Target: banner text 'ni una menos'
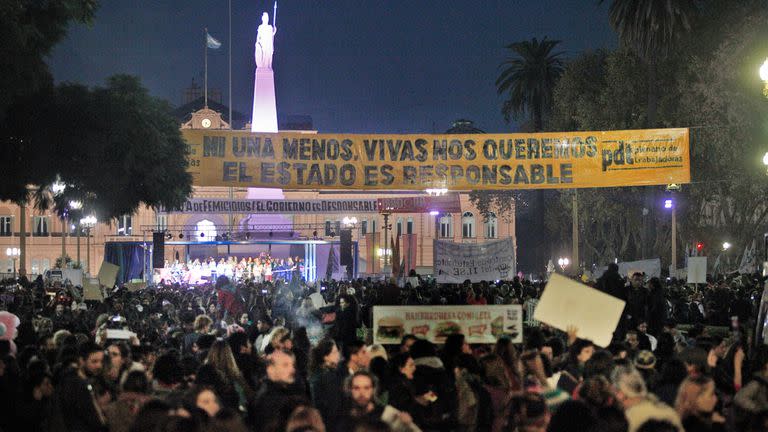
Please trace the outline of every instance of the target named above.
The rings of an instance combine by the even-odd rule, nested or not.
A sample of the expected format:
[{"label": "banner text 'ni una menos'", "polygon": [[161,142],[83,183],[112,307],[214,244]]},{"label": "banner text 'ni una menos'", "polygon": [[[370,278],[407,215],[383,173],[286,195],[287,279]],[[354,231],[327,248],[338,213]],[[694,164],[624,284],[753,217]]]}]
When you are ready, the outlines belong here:
[{"label": "banner text 'ni una menos'", "polygon": [[196,186],[270,187],[289,189],[360,189],[423,190],[427,188],[447,188],[453,190],[569,188],[658,185],[690,182],[688,129],[657,129],[653,130],[515,134],[420,135],[369,135],[284,133],[268,134],[223,130],[182,130],[189,147],[189,170]]}]

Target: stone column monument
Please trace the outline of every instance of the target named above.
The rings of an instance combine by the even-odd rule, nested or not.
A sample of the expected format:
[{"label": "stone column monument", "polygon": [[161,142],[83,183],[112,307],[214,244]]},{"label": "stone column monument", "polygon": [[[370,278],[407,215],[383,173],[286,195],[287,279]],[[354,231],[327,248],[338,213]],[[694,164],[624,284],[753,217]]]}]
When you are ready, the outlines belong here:
[{"label": "stone column monument", "polygon": [[272,59],[274,48],[274,36],[277,30],[274,26],[269,24],[268,12],[264,12],[261,19],[262,23],[258,28],[255,46],[255,57],[256,69],[255,73],[253,105],[251,128],[251,132],[265,132],[274,133],[278,132],[274,78],[272,66]]}]

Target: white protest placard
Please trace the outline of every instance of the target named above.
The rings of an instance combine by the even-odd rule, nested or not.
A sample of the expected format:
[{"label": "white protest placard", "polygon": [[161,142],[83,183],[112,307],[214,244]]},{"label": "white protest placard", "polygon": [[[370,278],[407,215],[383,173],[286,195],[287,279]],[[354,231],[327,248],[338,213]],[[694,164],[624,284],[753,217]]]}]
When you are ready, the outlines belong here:
[{"label": "white protest placard", "polygon": [[98,274],[99,283],[103,285],[109,289],[111,289],[115,284],[120,267],[114,264],[103,261]]},{"label": "white protest placard", "polygon": [[97,279],[89,279],[85,280],[83,287],[83,300],[103,301],[104,297]]},{"label": "white protest placard", "polygon": [[461,283],[468,279],[472,282],[491,281],[508,279],[515,275],[515,249],[511,238],[481,243],[456,243],[451,241],[435,240],[434,267],[437,283]]},{"label": "white protest placard", "polygon": [[534,319],[564,331],[570,326],[575,326],[578,330],[578,337],[590,340],[599,346],[606,347],[610,344],[614,331],[619,321],[626,302],[560,275],[552,274],[535,309]]},{"label": "white protest placard", "polygon": [[123,339],[127,340],[133,338],[137,334],[129,330],[117,329],[107,329],[106,334],[106,339]]},{"label": "white protest placard", "polygon": [[515,343],[523,343],[523,318],[521,305],[465,306],[426,306],[374,306],[373,315],[373,323],[374,343],[383,344],[399,344],[404,334],[411,334],[438,344],[443,343],[449,334],[463,334],[467,343],[480,343],[489,344],[494,343],[502,336],[507,336]]},{"label": "white protest placard", "polygon": [[707,257],[688,257],[688,262],[687,283],[706,283],[707,263]]}]

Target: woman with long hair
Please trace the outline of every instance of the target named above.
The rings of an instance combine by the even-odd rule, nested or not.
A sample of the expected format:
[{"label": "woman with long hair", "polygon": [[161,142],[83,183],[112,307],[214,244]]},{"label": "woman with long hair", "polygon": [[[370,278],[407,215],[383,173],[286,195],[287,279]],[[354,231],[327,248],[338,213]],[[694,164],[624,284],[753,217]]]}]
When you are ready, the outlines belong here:
[{"label": "woman with long hair", "polygon": [[482,367],[485,380],[485,387],[491,399],[493,407],[494,419],[492,429],[493,432],[501,431],[508,416],[510,407],[509,403],[514,393],[512,389],[512,384],[506,370],[506,365],[499,355],[495,354],[489,354],[481,358],[480,362]]},{"label": "woman with long hair", "polygon": [[313,404],[320,412],[326,422],[332,421],[338,413],[337,412],[340,408],[341,400],[338,394],[339,385],[343,380],[342,376],[337,371],[341,356],[339,349],[334,340],[330,338],[325,338],[319,342],[317,346],[311,351],[309,369],[310,372],[309,379],[311,398]]},{"label": "woman with long hair", "polygon": [[686,431],[693,432],[725,431],[725,418],[715,411],[715,409],[718,399],[715,393],[715,384],[711,377],[705,376],[687,377],[680,386],[675,403],[675,409],[679,414]]},{"label": "woman with long hair", "polygon": [[506,337],[502,337],[497,340],[493,353],[499,356],[504,364],[510,385],[512,391],[518,391],[522,389],[522,381],[521,370],[522,368],[518,351],[510,339]]},{"label": "woman with long hair", "polygon": [[227,382],[227,387],[231,389],[221,396],[224,402],[228,407],[241,412],[245,412],[253,395],[253,391],[250,387],[237,366],[234,356],[228,343],[218,339],[211,347],[208,352],[205,363],[214,367],[223,374]]}]

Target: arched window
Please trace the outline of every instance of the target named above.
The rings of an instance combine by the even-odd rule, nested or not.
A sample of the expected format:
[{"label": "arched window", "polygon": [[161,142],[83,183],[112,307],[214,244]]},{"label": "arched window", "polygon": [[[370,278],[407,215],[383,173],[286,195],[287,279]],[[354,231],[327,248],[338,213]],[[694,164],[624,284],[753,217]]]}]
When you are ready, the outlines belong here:
[{"label": "arched window", "polygon": [[217,235],[215,224],[209,220],[205,219],[200,221],[196,225],[196,230],[195,235],[197,241],[214,241]]},{"label": "arched window", "polygon": [[485,222],[485,237],[490,239],[497,238],[498,222],[497,217],[494,212],[489,212],[487,216],[487,220]]},{"label": "arched window", "polygon": [[472,212],[464,212],[462,216],[462,238],[475,238],[475,218]]},{"label": "arched window", "polygon": [[453,238],[452,227],[452,216],[449,214],[445,214],[440,217],[439,221],[440,231],[440,238]]}]

